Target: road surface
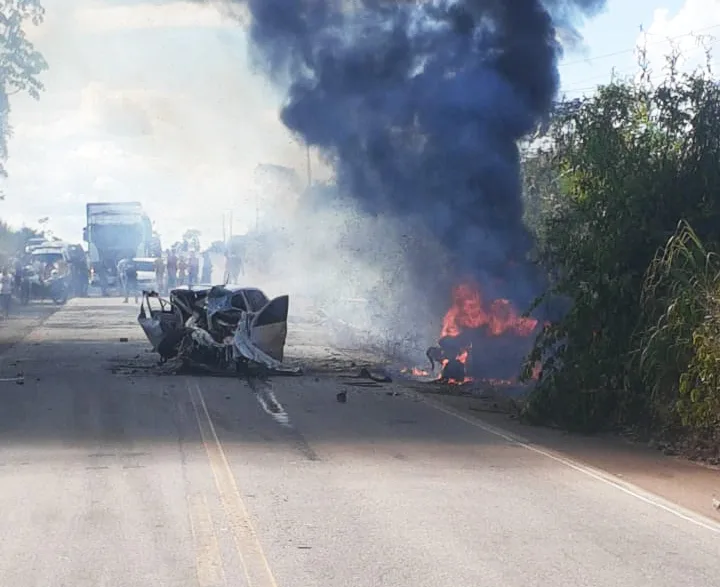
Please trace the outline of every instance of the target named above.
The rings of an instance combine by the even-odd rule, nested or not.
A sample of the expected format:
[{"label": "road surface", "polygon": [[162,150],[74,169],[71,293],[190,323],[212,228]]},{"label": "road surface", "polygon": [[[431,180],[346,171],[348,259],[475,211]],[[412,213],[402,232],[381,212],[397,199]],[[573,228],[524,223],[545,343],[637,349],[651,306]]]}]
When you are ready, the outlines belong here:
[{"label": "road surface", "polygon": [[[227,587],[377,587],[546,586],[641,587],[709,587],[718,584],[720,533],[715,523],[620,485],[602,475],[520,443],[473,420],[438,409],[396,386],[352,387],[335,373],[276,379],[254,390],[235,379],[160,375],[135,322],[135,308],[110,299],[74,300],[1,357],[3,378],[24,371],[25,385],[2,382],[0,421],[0,584],[16,587]],[[340,389],[349,389],[347,404],[335,400]],[[294,325],[307,338],[313,328]]]}]

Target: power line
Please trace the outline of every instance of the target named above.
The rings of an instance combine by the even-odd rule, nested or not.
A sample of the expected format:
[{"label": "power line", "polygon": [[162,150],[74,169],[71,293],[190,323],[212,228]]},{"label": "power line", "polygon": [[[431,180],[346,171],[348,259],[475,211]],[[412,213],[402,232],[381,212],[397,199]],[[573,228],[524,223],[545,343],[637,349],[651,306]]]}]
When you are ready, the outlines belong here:
[{"label": "power line", "polygon": [[[601,84],[597,84],[593,86],[589,86],[581,88],[575,88],[561,89],[559,93],[561,95],[565,95],[569,93],[576,93],[591,90],[596,90]],[[647,78],[649,82],[654,82],[661,81],[668,78],[668,74],[662,73],[664,74],[658,74]]]},{"label": "power line", "polygon": [[[583,59],[579,59],[574,61],[560,63],[558,67],[564,67],[577,64],[586,63],[608,58],[635,52],[637,48],[636,45],[634,48],[617,51]],[[646,46],[652,46],[661,44],[687,37],[691,37],[701,33],[720,28],[720,23],[711,26],[695,30],[678,35],[663,38],[663,40],[647,43]],[[656,36],[655,34],[645,32],[646,35]]]},{"label": "power line", "polygon": [[[558,95],[566,95],[572,93],[576,93],[574,94],[591,90],[596,90],[601,84],[596,84],[596,85],[579,88],[575,88],[561,89]],[[663,74],[658,74],[660,75],[652,76],[648,79],[651,82],[659,81],[666,78],[667,76]],[[575,96],[576,99],[580,96]]]},{"label": "power line", "polygon": [[[607,79],[607,74],[605,73],[577,80],[574,87],[563,88],[563,92],[570,92],[583,91],[593,89],[602,83],[601,81],[594,85],[588,86],[584,85],[597,80],[603,80]],[[612,78],[615,79],[633,75],[639,71],[639,66],[633,69],[617,70],[612,71]],[[711,45],[710,47],[702,46],[695,47],[683,53],[682,57],[688,57],[688,55],[693,55],[697,52],[704,51],[716,45],[720,39],[716,39]]]}]

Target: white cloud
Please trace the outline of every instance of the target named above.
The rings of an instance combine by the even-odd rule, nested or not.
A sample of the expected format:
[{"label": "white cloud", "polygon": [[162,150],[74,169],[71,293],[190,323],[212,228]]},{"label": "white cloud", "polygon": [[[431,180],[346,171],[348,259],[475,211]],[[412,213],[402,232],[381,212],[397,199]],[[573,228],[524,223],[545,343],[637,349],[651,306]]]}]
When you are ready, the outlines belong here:
[{"label": "white cloud", "polygon": [[236,27],[235,23],[222,15],[216,7],[189,2],[177,1],[160,4],[150,4],[142,5],[132,4],[109,6],[102,2],[96,1],[79,10],[77,14],[77,22],[80,28],[88,32],[96,33],[120,30],[154,28]]},{"label": "white cloud", "polygon": [[[2,203],[1,216],[10,222],[33,224],[40,216],[50,216],[53,231],[71,240],[81,239],[85,202],[100,199],[129,199],[143,201],[167,241],[176,239],[188,227],[197,227],[211,239],[220,236],[222,209],[237,209],[236,218],[254,218],[255,196],[252,173],[259,162],[295,166],[304,174],[305,154],[277,118],[279,99],[262,77],[252,74],[246,61],[244,31],[208,7],[187,2],[118,5],[98,0],[46,0],[46,22],[31,35],[51,66],[43,77],[46,89],[38,103],[24,95],[13,96],[11,120],[14,130],[8,163],[7,200]],[[241,213],[245,207],[252,208],[252,214]]]},{"label": "white cloud", "polygon": [[715,71],[720,63],[720,45],[717,41],[717,37],[720,33],[720,0],[685,0],[684,4],[674,15],[666,8],[659,8],[655,11],[652,23],[645,33],[639,35],[638,46],[646,48],[648,61],[651,67],[654,79],[661,78],[667,66],[667,56],[676,51],[682,56],[678,64],[681,70],[687,71],[706,66],[707,61],[705,48],[709,47],[712,52],[712,64]]}]

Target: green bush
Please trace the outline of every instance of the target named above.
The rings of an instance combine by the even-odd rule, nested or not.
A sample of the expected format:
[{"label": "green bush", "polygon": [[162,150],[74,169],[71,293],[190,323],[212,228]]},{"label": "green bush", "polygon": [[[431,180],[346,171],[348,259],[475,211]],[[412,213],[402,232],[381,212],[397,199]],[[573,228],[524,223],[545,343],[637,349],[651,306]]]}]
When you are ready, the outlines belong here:
[{"label": "green bush", "polygon": [[720,424],[720,297],[720,257],[714,252],[708,251],[692,228],[684,221],[679,224],[677,232],[657,254],[648,271],[642,295],[645,328],[640,338],[637,351],[639,369],[651,395],[653,409],[664,415],[677,416],[681,424],[697,434],[706,435]]},{"label": "green bush", "polygon": [[717,418],[717,306],[717,260],[705,250],[716,250],[720,232],[720,87],[702,71],[686,75],[674,73],[672,59],[668,79],[656,86],[647,81],[617,81],[600,89],[593,97],[561,104],[554,119],[527,152],[525,164],[526,219],[537,238],[536,260],[546,269],[550,285],[536,306],[556,297],[569,300],[571,311],[540,334],[523,373],[527,377],[534,361],[543,361],[543,374],[527,404],[526,416],[532,420],[555,424],[570,429],[592,431],[622,425],[671,426],[679,422],[698,430]]}]

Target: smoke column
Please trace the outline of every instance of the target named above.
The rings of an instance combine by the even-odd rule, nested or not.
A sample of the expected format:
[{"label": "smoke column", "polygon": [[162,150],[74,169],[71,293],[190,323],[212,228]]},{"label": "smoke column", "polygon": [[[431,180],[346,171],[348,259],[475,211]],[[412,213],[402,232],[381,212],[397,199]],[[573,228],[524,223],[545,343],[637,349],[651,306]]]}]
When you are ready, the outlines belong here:
[{"label": "smoke column", "polygon": [[[530,295],[519,269],[531,244],[523,223],[518,144],[550,112],[558,87],[557,61],[561,53],[558,37],[578,39],[570,23],[603,7],[604,0],[551,1],[527,0],[246,0],[251,15],[250,32],[256,64],[278,84],[287,86],[287,99],[281,115],[285,125],[311,145],[320,148],[335,168],[339,188],[353,196],[365,213],[419,219],[448,250],[457,276],[469,274],[501,288],[493,293],[525,303]],[[415,259],[421,274],[422,260]]]}]

